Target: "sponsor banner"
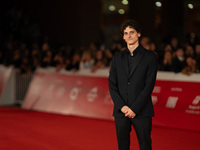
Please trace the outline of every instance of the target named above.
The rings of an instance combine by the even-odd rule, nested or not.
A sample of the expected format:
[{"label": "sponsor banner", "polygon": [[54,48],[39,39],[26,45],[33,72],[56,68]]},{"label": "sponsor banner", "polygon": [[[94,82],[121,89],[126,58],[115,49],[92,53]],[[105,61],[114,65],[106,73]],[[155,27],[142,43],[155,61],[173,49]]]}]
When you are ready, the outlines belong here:
[{"label": "sponsor banner", "polygon": [[[113,120],[112,114],[113,108],[113,103],[111,99],[109,94],[108,83],[108,78],[106,77],[91,76],[72,74],[62,74],[52,73],[50,74],[42,72],[36,72],[30,87],[23,105],[23,108],[41,111],[71,115],[74,115],[86,117],[104,119]],[[200,82],[191,82],[179,81],[161,80],[157,79],[155,87],[152,95],[152,99],[154,106],[155,112],[155,116],[153,119],[153,125],[163,126],[170,127],[200,131],[200,92],[199,88],[200,86]]]},{"label": "sponsor banner", "polygon": [[108,79],[104,77],[93,77],[74,75],[49,74],[42,73],[36,73],[30,87],[23,105],[23,108],[38,110],[43,111],[59,113],[73,115],[88,117],[106,119],[113,119],[112,114],[113,104],[109,94],[108,85]]},{"label": "sponsor banner", "polygon": [[155,117],[153,119],[153,124],[155,125],[185,129],[196,130],[200,131],[200,82],[195,82],[171,81],[157,80],[152,95],[152,99],[154,106],[155,113]]}]

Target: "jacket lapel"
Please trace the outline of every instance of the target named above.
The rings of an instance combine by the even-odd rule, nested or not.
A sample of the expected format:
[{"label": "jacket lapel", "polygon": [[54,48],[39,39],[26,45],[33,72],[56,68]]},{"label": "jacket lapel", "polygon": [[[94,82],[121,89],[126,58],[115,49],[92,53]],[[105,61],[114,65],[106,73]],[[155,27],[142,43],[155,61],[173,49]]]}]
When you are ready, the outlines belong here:
[{"label": "jacket lapel", "polygon": [[140,46],[134,59],[135,59],[134,62],[134,63],[131,69],[129,76],[130,77],[136,68],[144,53],[143,48]]},{"label": "jacket lapel", "polygon": [[127,55],[126,50],[124,50],[121,56],[122,58],[123,65],[126,73],[128,74],[126,75],[129,75],[128,66],[128,59]]}]

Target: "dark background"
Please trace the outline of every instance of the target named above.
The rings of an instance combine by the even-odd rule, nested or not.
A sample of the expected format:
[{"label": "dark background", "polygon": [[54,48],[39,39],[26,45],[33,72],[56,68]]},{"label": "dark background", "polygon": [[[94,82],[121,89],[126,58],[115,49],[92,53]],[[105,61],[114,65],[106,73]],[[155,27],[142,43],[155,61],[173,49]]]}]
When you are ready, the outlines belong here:
[{"label": "dark background", "polygon": [[[159,0],[163,3],[161,8],[155,7],[155,0],[129,0],[129,4],[126,7],[126,14],[121,15],[116,12],[110,12],[106,10],[110,4],[115,3],[121,6],[121,0],[59,0],[55,1],[43,0],[7,0],[1,2],[0,9],[1,9],[1,13],[16,6],[25,12],[35,22],[39,25],[40,31],[43,35],[48,37],[52,44],[65,44],[75,46],[86,45],[92,42],[104,43],[110,45],[114,41],[120,40],[119,31],[120,23],[124,20],[130,18],[137,20],[141,25],[143,29],[143,35],[149,36],[157,45],[161,40],[166,40],[172,36],[176,36],[181,40],[188,32],[194,32],[199,38],[200,34],[200,4],[199,0]],[[194,9],[190,10],[187,6],[188,1],[194,5]]]}]

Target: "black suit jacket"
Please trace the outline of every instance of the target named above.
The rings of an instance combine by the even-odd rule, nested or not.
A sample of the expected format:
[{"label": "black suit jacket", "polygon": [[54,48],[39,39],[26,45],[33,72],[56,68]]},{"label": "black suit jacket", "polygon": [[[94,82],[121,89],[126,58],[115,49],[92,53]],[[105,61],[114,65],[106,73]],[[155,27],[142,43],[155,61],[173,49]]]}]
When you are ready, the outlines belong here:
[{"label": "black suit jacket", "polygon": [[157,69],[157,56],[152,52],[145,49],[140,45],[139,45],[136,53],[134,59],[135,59],[129,75],[128,66],[128,54],[126,50],[123,51],[117,54],[113,57],[110,71],[109,76],[109,88],[111,97],[114,103],[114,107],[113,116],[118,117],[122,117],[125,115],[121,112],[121,108],[126,105],[135,113],[137,117],[145,117],[154,116],[153,104],[152,103],[151,94],[153,90],[156,79]]}]

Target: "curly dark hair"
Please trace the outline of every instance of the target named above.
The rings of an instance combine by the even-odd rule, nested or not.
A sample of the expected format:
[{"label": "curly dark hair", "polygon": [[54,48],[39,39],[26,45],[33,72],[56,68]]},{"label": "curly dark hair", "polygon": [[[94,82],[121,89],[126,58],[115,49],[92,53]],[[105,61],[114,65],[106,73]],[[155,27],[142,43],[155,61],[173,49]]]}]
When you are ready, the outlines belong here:
[{"label": "curly dark hair", "polygon": [[124,31],[126,28],[126,27],[130,26],[129,27],[133,28],[139,33],[143,32],[142,31],[142,30],[138,22],[134,20],[130,19],[128,20],[124,20],[126,21],[122,22],[120,31],[122,36],[124,35]]}]

